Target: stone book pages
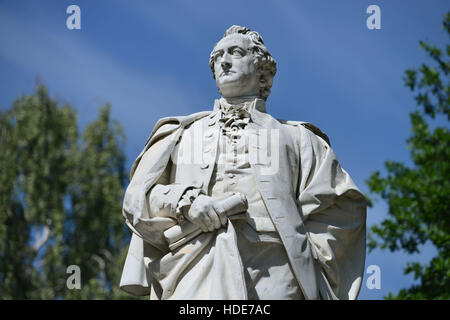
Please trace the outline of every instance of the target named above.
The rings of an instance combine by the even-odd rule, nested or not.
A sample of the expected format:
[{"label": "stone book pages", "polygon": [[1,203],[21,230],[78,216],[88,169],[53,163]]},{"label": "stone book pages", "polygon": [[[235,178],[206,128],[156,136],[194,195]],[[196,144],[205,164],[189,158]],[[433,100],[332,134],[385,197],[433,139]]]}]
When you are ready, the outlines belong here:
[{"label": "stone book pages", "polygon": [[[202,231],[199,227],[189,221],[185,221],[182,225],[176,225],[164,231],[164,235],[169,245],[170,250],[172,251],[178,248],[182,245],[199,235]],[[219,202],[222,211],[227,217],[234,218],[238,216],[245,215],[246,210],[248,209],[248,205],[247,200],[245,196],[241,194],[235,194]]]}]

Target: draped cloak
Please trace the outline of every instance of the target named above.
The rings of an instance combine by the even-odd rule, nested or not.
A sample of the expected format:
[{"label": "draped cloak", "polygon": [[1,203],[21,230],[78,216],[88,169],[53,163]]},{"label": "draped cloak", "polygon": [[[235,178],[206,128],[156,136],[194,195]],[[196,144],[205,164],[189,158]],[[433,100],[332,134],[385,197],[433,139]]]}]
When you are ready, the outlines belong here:
[{"label": "draped cloak", "polygon": [[[306,299],[356,299],[360,289],[364,273],[366,230],[366,201],[346,171],[342,169],[329,143],[328,137],[313,125],[303,122],[278,120],[266,113],[255,110],[253,120],[249,125],[255,134],[270,134],[270,130],[277,130],[279,137],[277,146],[270,146],[270,137],[263,139],[267,143],[255,145],[255,149],[277,149],[278,170],[272,172],[267,168],[273,163],[253,163],[252,168],[258,188],[286,251],[294,275]],[[168,164],[171,156],[185,129],[190,125],[213,116],[215,110],[196,113],[188,116],[162,118],[157,122],[143,150],[132,166],[130,183],[124,196],[123,213],[127,224],[133,232],[120,283],[120,288],[134,295],[150,295],[150,299],[247,299],[242,262],[237,248],[236,233],[231,222],[226,227],[213,232],[203,233],[172,252],[162,232],[178,223],[176,219],[168,217],[154,217],[150,212],[147,199],[149,190],[154,186]],[[203,189],[207,194],[218,146],[212,145],[208,164],[190,164],[176,183],[188,184]]]}]

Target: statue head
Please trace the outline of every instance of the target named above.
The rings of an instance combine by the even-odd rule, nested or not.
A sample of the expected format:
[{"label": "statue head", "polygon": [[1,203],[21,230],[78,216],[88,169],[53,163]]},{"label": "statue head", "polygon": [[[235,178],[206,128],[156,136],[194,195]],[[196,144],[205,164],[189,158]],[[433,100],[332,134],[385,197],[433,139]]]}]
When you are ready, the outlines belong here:
[{"label": "statue head", "polygon": [[256,32],[244,27],[233,25],[225,33],[223,37],[215,46],[210,56],[210,67],[221,95],[226,98],[257,95],[265,100],[270,95],[270,91],[276,71],[276,63],[264,44],[262,37]]}]

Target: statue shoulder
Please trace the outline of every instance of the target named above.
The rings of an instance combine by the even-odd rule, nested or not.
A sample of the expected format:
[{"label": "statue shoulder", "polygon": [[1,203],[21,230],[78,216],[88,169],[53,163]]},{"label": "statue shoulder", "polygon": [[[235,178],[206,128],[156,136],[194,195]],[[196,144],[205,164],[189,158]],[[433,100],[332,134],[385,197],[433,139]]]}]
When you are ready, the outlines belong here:
[{"label": "statue shoulder", "polygon": [[210,114],[212,111],[204,111],[195,113],[185,116],[175,116],[162,118],[158,120],[153,129],[147,140],[143,149],[133,164],[130,173],[130,178],[132,178],[136,169],[142,158],[146,152],[155,142],[159,141],[164,138],[173,134],[179,129],[183,129],[187,126],[196,121]]},{"label": "statue shoulder", "polygon": [[192,123],[210,114],[212,111],[202,111],[198,112],[184,116],[175,116],[165,117],[158,120],[153,129],[146,143],[147,145],[151,139],[155,137],[172,133],[174,130],[180,127],[184,128],[188,126]]},{"label": "statue shoulder", "polygon": [[194,113],[184,116],[174,116],[166,117],[159,119],[155,126],[154,131],[159,129],[159,128],[163,126],[180,125],[183,127],[185,127],[198,120],[204,117],[209,115],[212,111],[202,111]]},{"label": "statue shoulder", "polygon": [[288,127],[298,127],[296,128],[302,127],[308,129],[307,131],[321,138],[330,146],[331,146],[331,144],[328,136],[316,126],[308,122],[298,121],[282,120],[278,120],[279,122]]}]

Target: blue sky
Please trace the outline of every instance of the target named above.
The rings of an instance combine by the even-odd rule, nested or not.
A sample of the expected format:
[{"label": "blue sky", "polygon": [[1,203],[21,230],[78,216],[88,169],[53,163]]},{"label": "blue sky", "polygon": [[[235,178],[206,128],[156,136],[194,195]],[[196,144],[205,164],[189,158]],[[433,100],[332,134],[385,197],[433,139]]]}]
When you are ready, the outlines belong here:
[{"label": "blue sky", "polygon": [[[447,39],[441,28],[442,17],[450,8],[450,3],[444,0],[378,1],[347,0],[339,1],[180,1],[15,1],[0,1],[0,110],[8,108],[18,95],[31,93],[37,76],[48,86],[52,96],[75,107],[82,126],[96,118],[99,105],[111,102],[113,116],[123,124],[127,138],[126,152],[128,167],[140,152],[154,124],[159,118],[172,115],[183,115],[212,108],[212,103],[218,94],[208,63],[210,50],[232,24],[244,25],[259,32],[277,62],[278,70],[267,105],[268,112],[279,119],[309,121],[328,134],[341,163],[364,193],[369,191],[364,182],[373,170],[381,170],[386,159],[410,163],[406,143],[410,127],[408,114],[415,106],[412,94],[403,85],[402,77],[406,68],[419,66],[427,57],[419,47],[418,40],[426,40],[442,46]],[[402,269],[407,261],[427,262],[436,252],[431,246],[425,246],[421,254],[411,255],[375,250],[367,256],[366,267],[375,264],[381,267],[381,290],[368,290],[365,276],[360,299],[380,299],[390,291],[396,291],[413,283],[412,277],[403,275]],[[375,3],[381,7],[381,30],[367,30],[366,25],[366,7]],[[81,7],[81,30],[67,30],[66,25],[66,9],[72,3]],[[386,215],[387,206],[380,200],[368,212],[368,226],[380,222]]]}]

